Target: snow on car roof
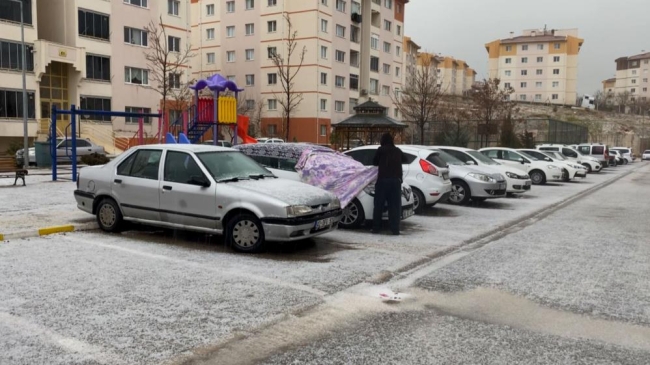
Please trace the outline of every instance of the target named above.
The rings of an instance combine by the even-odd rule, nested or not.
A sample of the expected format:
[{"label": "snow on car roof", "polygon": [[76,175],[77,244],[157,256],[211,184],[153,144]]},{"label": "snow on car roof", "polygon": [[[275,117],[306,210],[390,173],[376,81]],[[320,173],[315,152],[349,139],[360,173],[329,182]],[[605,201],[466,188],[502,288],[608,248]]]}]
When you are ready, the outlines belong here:
[{"label": "snow on car roof", "polygon": [[252,156],[261,156],[276,157],[299,160],[305,150],[311,150],[317,152],[336,152],[329,148],[313,144],[303,143],[287,143],[277,144],[265,143],[263,144],[247,144],[234,146],[233,148],[239,150],[245,154]]},{"label": "snow on car roof", "polygon": [[222,151],[232,151],[232,148],[217,146],[206,145],[190,144],[153,144],[149,145],[143,145],[134,147],[140,149],[157,148],[173,150],[199,153],[199,152]]}]

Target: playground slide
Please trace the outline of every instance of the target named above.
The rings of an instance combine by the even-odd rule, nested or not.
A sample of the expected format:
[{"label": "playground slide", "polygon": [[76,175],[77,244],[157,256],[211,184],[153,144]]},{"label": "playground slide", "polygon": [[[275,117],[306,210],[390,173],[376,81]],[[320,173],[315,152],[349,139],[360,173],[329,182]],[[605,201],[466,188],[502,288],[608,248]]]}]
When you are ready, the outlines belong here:
[{"label": "playground slide", "polygon": [[252,144],[257,143],[257,140],[247,135],[248,128],[249,124],[249,117],[242,115],[238,115],[238,121],[237,134],[239,139],[237,144]]}]

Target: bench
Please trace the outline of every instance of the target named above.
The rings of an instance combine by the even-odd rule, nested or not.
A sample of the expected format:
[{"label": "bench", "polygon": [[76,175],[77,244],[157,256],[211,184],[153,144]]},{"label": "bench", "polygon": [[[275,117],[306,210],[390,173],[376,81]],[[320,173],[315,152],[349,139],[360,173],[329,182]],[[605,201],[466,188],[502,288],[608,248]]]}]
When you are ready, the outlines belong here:
[{"label": "bench", "polygon": [[[28,173],[28,170],[17,166],[15,158],[11,156],[0,156],[0,177],[15,177],[14,185],[16,185],[18,178],[22,179],[23,185],[25,187],[25,177]],[[16,175],[8,175],[12,173]]]}]

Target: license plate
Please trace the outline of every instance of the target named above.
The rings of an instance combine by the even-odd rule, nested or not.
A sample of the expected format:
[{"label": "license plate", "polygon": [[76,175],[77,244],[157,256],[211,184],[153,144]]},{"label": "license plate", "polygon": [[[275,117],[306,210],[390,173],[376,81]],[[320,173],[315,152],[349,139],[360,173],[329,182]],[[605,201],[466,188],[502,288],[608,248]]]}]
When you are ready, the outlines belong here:
[{"label": "license plate", "polygon": [[449,173],[443,173],[443,179],[445,180],[449,180]]},{"label": "license plate", "polygon": [[332,225],[334,221],[334,218],[327,218],[315,222],[315,226],[313,227],[317,230],[320,230],[328,227]]},{"label": "license plate", "polygon": [[499,185],[499,190],[505,190],[506,188],[506,184],[504,183],[500,184]]},{"label": "license plate", "polygon": [[404,219],[410,217],[414,215],[414,213],[413,209],[409,208],[402,210],[402,219]]},{"label": "license plate", "polygon": [[531,186],[532,184],[532,182],[530,181],[526,181],[525,184],[525,186]]}]

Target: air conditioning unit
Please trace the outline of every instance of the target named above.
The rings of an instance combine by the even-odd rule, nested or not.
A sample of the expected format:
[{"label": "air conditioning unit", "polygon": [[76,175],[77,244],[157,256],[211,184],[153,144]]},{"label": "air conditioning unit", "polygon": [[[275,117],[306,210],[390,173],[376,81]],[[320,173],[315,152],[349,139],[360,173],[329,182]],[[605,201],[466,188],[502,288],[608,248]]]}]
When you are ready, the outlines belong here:
[{"label": "air conditioning unit", "polygon": [[368,94],[368,93],[367,89],[361,89],[360,94],[362,96],[367,96]]}]

